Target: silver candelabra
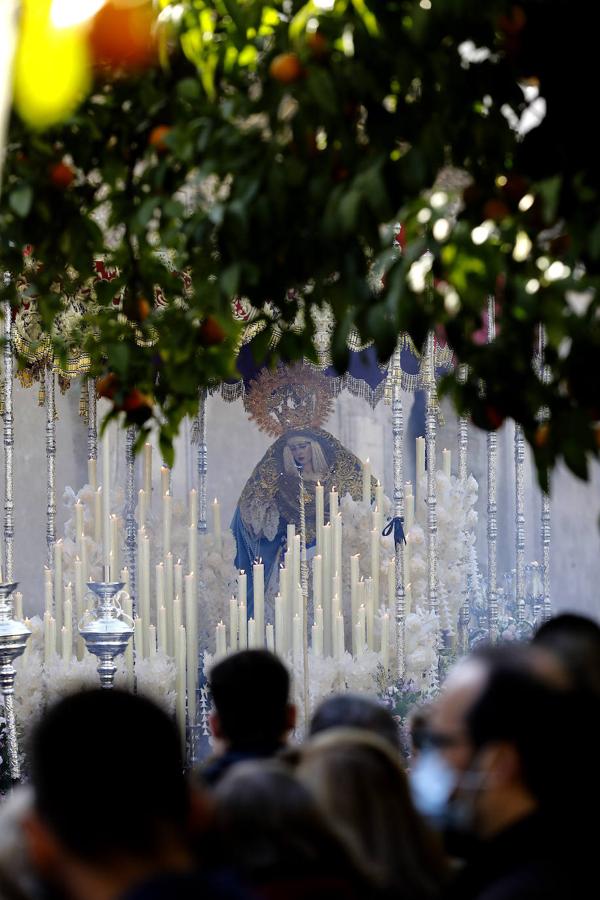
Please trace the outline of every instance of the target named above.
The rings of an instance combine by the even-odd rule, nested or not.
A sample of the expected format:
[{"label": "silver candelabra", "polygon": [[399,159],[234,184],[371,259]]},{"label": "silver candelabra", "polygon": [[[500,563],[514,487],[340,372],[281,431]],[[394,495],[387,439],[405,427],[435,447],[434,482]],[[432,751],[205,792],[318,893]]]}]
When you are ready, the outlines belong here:
[{"label": "silver candelabra", "polygon": [[20,769],[16,723],[14,709],[14,685],[16,672],[12,662],[24,652],[31,631],[24,623],[14,618],[13,612],[12,595],[17,586],[17,582],[0,584],[0,693],[2,694],[6,724],[5,729],[10,776],[14,782],[20,781]]},{"label": "silver candelabra", "polygon": [[87,585],[96,597],[96,607],[88,618],[84,617],[79,626],[79,632],[85,641],[89,651],[99,658],[98,669],[101,687],[111,689],[114,685],[114,676],[117,670],[113,660],[124,652],[134,632],[132,620],[122,611],[117,599],[125,584],[121,582],[91,582]]}]

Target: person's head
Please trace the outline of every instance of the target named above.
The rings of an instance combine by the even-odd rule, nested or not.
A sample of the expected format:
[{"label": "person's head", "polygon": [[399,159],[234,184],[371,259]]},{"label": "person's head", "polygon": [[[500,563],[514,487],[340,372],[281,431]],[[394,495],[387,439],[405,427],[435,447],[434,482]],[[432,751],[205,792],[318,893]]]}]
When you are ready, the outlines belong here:
[{"label": "person's head", "polygon": [[345,727],[362,729],[378,735],[389,742],[396,750],[400,750],[400,736],[398,727],[395,719],[389,710],[384,707],[375,699],[367,696],[347,693],[330,696],[322,701],[315,711],[310,724],[310,732],[312,736],[333,728]]},{"label": "person's head", "polygon": [[230,655],[215,665],[210,672],[209,679],[214,706],[211,724],[214,737],[226,747],[242,751],[264,750],[284,743],[288,734],[295,727],[295,709],[288,699],[290,686],[288,670],[275,654],[259,649],[251,649]]},{"label": "person's head", "polygon": [[189,865],[188,835],[191,799],[185,775],[180,736],[172,720],[148,699],[116,690],[93,690],[72,695],[50,708],[33,731],[30,753],[33,810],[24,826],[30,854],[41,876],[68,889],[74,896],[95,895],[90,885],[111,882],[121,890],[132,880],[163,868]]},{"label": "person's head", "polygon": [[580,615],[570,613],[555,616],[539,627],[532,640],[534,646],[541,647],[558,659],[565,669],[575,689],[590,690],[600,696],[600,625],[588,618]]},{"label": "person's head", "polygon": [[348,861],[343,850],[326,823],[312,794],[295,776],[292,770],[280,760],[257,760],[240,763],[230,769],[215,789],[216,810],[215,821],[216,854],[223,853],[223,862],[230,866],[247,881],[258,884],[277,879],[290,880],[321,875],[341,874],[347,867]]},{"label": "person's head", "polygon": [[323,813],[354,859],[359,861],[371,883],[381,889],[401,890],[403,895],[425,897],[437,892],[443,872],[441,858],[425,826],[413,806],[406,776],[397,749],[386,739],[364,729],[337,728],[316,735],[300,748],[296,769],[298,777],[314,794]]},{"label": "person's head", "polygon": [[411,763],[412,765],[427,744],[430,714],[430,703],[424,702],[411,709],[408,718],[408,729],[409,751]]},{"label": "person's head", "polygon": [[[0,805],[0,899],[11,900],[17,889],[21,891],[21,897],[28,898],[38,893],[39,887],[27,853],[23,824],[32,811],[33,797],[30,785],[20,784],[4,797]],[[12,894],[7,888],[6,880],[11,882],[14,887]]]},{"label": "person's head", "polygon": [[289,474],[297,473],[298,468],[321,477],[325,477],[328,467],[323,451],[319,443],[309,432],[299,431],[293,431],[286,437],[283,453],[285,471]]},{"label": "person's head", "polygon": [[541,808],[550,809],[556,794],[556,777],[560,767],[560,748],[555,729],[566,708],[564,692],[553,683],[544,680],[537,670],[537,661],[526,647],[484,648],[457,665],[450,674],[438,699],[432,706],[427,737],[428,748],[414,771],[415,798],[423,812],[436,812],[427,804],[440,805],[440,814],[448,801],[455,818],[454,824],[482,838],[487,838]]}]

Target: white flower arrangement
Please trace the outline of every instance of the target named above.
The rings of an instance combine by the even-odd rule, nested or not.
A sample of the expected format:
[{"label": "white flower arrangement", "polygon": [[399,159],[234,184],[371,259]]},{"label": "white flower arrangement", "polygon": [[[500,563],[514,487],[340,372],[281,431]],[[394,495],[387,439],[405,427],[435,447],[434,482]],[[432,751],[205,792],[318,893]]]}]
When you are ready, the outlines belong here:
[{"label": "white flower arrangement", "polygon": [[416,691],[420,693],[427,693],[435,684],[437,677],[438,654],[437,650],[438,636],[438,623],[436,615],[419,607],[415,611],[408,614],[406,618],[405,631],[405,680]]},{"label": "white flower arrangement", "polygon": [[174,715],[176,703],[176,668],[174,660],[162,653],[157,652],[154,656],[142,659],[136,661],[135,670],[137,685],[137,692],[152,700],[160,706],[170,715]]},{"label": "white flower arrangement", "polygon": [[[355,658],[347,651],[339,658],[318,656],[310,649],[308,655],[309,687],[309,707],[312,712],[324,698],[333,693],[349,691],[359,693],[376,694],[378,689],[378,681],[381,674],[381,655],[373,651],[366,650],[360,658]],[[298,709],[299,725],[303,726],[304,709],[303,660],[293,661],[288,655],[287,663],[292,675],[294,701]]]},{"label": "white flower arrangement", "polygon": [[[48,706],[65,696],[99,686],[99,678],[97,670],[98,659],[86,651],[82,659],[78,660],[75,656],[68,662],[55,655],[48,663],[44,663],[44,644],[43,623],[36,615],[29,621],[32,632],[26,653],[15,660],[16,673],[14,701],[16,722],[20,736],[25,745],[31,729]],[[174,661],[158,652],[153,657],[136,660],[135,669],[137,692],[150,698],[171,715],[175,713],[176,695],[176,673]],[[123,689],[131,688],[131,680],[122,656],[116,659],[115,687]]]},{"label": "white flower arrangement", "polygon": [[[198,547],[200,564],[200,588],[199,625],[200,646],[214,647],[215,629],[219,621],[227,621],[229,614],[229,598],[237,593],[237,573],[234,562],[236,553],[235,539],[231,531],[227,529],[221,533],[221,548],[218,548],[214,534],[210,533],[199,535]],[[252,578],[252,573],[248,573],[248,577]]]}]

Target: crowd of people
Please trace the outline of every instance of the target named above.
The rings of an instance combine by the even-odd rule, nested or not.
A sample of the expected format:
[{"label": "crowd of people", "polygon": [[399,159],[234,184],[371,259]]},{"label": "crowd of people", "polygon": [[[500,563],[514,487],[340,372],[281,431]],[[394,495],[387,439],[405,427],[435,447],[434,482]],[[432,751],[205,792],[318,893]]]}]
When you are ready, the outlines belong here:
[{"label": "crowd of people", "polygon": [[297,741],[288,672],[277,656],[256,648],[231,655],[216,664],[210,674],[214,757],[195,772],[186,772],[179,734],[170,718],[147,699],[120,691],[92,691],[67,697],[50,708],[35,728],[29,751],[30,783],[16,789],[0,808],[0,900],[175,900],[213,898],[248,900],[446,900],[522,900],[596,897],[595,818],[600,796],[600,626],[582,617],[562,614],[541,627],[530,644],[480,646],[451,670],[439,694],[413,712],[406,729],[374,698],[344,694],[329,697],[315,711],[305,741]]}]

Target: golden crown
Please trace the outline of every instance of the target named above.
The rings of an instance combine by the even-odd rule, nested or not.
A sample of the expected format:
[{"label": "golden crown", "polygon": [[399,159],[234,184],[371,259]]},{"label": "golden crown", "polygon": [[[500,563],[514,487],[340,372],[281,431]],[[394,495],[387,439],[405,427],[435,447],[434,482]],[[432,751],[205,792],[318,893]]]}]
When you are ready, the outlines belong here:
[{"label": "golden crown", "polygon": [[333,398],[329,379],[304,363],[287,366],[280,366],[274,370],[263,370],[251,383],[244,397],[244,404],[249,416],[261,430],[277,438],[287,431],[306,428],[320,428],[330,415],[333,409]]}]

